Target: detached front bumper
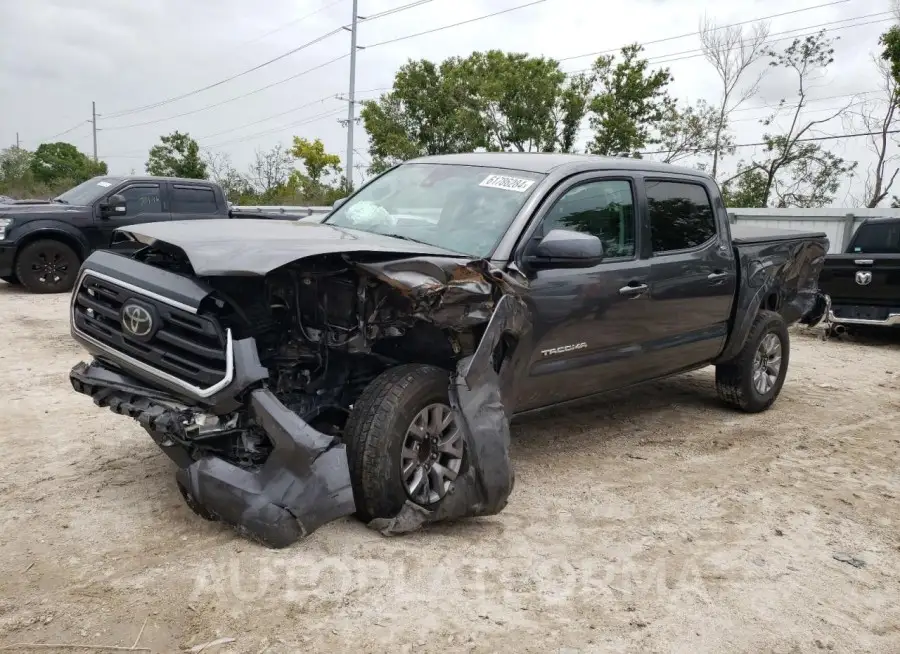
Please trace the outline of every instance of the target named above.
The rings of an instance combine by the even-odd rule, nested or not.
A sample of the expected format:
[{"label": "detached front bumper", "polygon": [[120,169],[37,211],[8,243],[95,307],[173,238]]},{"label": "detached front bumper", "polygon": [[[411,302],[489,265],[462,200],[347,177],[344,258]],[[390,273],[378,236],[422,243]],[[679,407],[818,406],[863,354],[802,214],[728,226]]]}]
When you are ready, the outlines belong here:
[{"label": "detached front bumper", "polygon": [[202,517],[229,523],[245,535],[274,548],[285,547],[310,534],[324,524],[355,511],[345,447],[337,439],[317,431],[287,408],[267,389],[253,390],[249,396],[248,417],[269,436],[273,448],[265,463],[253,468],[242,468],[217,457],[207,456],[196,459],[181,444],[192,438],[189,432],[199,410],[96,361],[90,364],[80,363],[70,371],[70,380],[75,390],[91,397],[97,405],[136,419],[151,435],[164,452],[179,465],[176,478],[180,490],[189,506]]}]

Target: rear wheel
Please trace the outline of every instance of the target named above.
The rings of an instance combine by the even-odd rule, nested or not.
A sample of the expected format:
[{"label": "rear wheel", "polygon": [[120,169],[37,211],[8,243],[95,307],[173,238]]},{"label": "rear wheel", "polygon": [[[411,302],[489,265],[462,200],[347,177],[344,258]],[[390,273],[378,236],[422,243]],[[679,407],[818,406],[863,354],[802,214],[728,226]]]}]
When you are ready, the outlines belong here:
[{"label": "rear wheel", "polygon": [[743,348],[735,358],[716,367],[716,384],[719,397],[727,403],[748,413],[760,412],[769,408],[778,396],[785,380],[788,367],[790,346],[787,328],[781,316],[775,312],[764,310],[759,312],[751,328]]},{"label": "rear wheel", "polygon": [[80,265],[80,259],[74,250],[64,243],[54,240],[40,240],[27,244],[17,255],[14,274],[27,290],[34,293],[57,293],[71,291]]},{"label": "rear wheel", "polygon": [[396,516],[407,500],[432,509],[444,498],[452,482],[461,473],[464,456],[464,434],[449,403],[449,372],[430,365],[410,364],[391,369],[378,376],[364,391],[353,407],[344,430],[344,435],[358,516],[365,521]]}]

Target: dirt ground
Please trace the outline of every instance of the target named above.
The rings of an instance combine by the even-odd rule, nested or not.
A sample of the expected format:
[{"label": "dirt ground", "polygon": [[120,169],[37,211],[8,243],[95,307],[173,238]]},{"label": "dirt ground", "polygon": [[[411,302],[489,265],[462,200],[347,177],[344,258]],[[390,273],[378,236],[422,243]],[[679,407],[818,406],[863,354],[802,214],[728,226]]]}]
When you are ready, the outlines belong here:
[{"label": "dirt ground", "polygon": [[900,652],[900,341],[821,341],[813,334],[794,331],[789,377],[778,403],[765,415],[746,416],[723,408],[716,402],[711,369],[514,423],[512,453],[518,479],[509,506],[500,516],[439,526],[414,534],[387,539],[350,518],[325,526],[306,541],[282,551],[269,551],[191,513],[176,491],[171,463],[132,421],[100,409],[70,389],[66,373],[83,355],[67,334],[66,298],[29,296],[0,282],[0,448],[0,647],[25,652],[24,643],[133,646],[155,652],[173,652],[226,637],[235,641],[208,647],[204,652],[271,654],[302,651],[485,652]]}]

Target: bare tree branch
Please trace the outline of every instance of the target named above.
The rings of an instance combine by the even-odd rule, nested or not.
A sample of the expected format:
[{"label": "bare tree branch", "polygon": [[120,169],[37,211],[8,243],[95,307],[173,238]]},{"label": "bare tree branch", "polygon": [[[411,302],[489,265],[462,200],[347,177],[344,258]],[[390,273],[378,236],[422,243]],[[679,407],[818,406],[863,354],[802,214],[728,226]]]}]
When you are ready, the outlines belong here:
[{"label": "bare tree branch", "polygon": [[769,69],[765,67],[743,88],[739,87],[742,79],[750,68],[765,55],[765,46],[768,40],[769,26],[764,22],[757,23],[746,32],[742,26],[733,26],[718,28],[712,20],[704,17],[700,26],[700,36],[703,53],[708,62],[713,66],[721,82],[721,90],[718,106],[718,114],[715,134],[711,172],[713,177],[717,176],[720,159],[726,154],[730,154],[734,151],[726,141],[729,119],[732,112],[744,102],[757,93],[761,80]]},{"label": "bare tree branch", "polygon": [[897,150],[896,144],[890,137],[890,132],[895,129],[900,118],[897,108],[900,101],[900,89],[891,73],[890,64],[877,55],[872,58],[881,79],[881,91],[877,97],[869,97],[865,101],[855,103],[861,107],[847,117],[851,130],[861,127],[862,131],[875,133],[867,138],[866,146],[875,156],[875,162],[867,169],[862,202],[863,206],[870,208],[876,207],[888,197],[900,170],[900,154]]}]

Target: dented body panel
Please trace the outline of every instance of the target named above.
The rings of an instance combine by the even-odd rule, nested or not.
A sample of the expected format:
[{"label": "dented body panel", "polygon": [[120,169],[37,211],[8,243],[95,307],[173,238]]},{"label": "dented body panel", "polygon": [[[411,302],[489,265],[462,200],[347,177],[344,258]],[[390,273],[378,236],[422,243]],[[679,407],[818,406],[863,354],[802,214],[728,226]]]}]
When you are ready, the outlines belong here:
[{"label": "dented body panel", "polygon": [[[515,478],[509,454],[510,419],[515,415],[727,360],[743,347],[751,323],[761,307],[779,312],[788,323],[818,321],[828,305],[815,284],[828,246],[824,234],[732,234],[716,184],[701,173],[647,163],[566,156],[470,155],[494,172],[479,185],[501,194],[507,208],[519,207],[492,251],[483,256],[468,255],[411,238],[312,222],[254,220],[148,224],[129,229],[129,235],[146,246],[130,258],[101,251],[86,259],[71,299],[71,334],[94,358],[69,373],[73,388],[102,406],[137,420],[178,467],[175,479],[188,505],[201,516],[234,525],[242,533],[272,547],[285,547],[330,521],[357,511],[342,428],[362,393],[379,375],[399,365],[421,364],[449,371],[448,403],[463,434],[467,462],[437,505],[422,506],[408,499],[398,512],[369,523],[383,533],[402,533],[438,520],[496,514],[506,506]],[[568,188],[613,174],[640,189],[646,175],[703,184],[715,204],[716,237],[691,250],[654,257],[646,217],[638,211],[634,256],[576,265],[537,265],[532,255],[545,214]],[[441,218],[429,217],[416,227],[424,233]]]}]

